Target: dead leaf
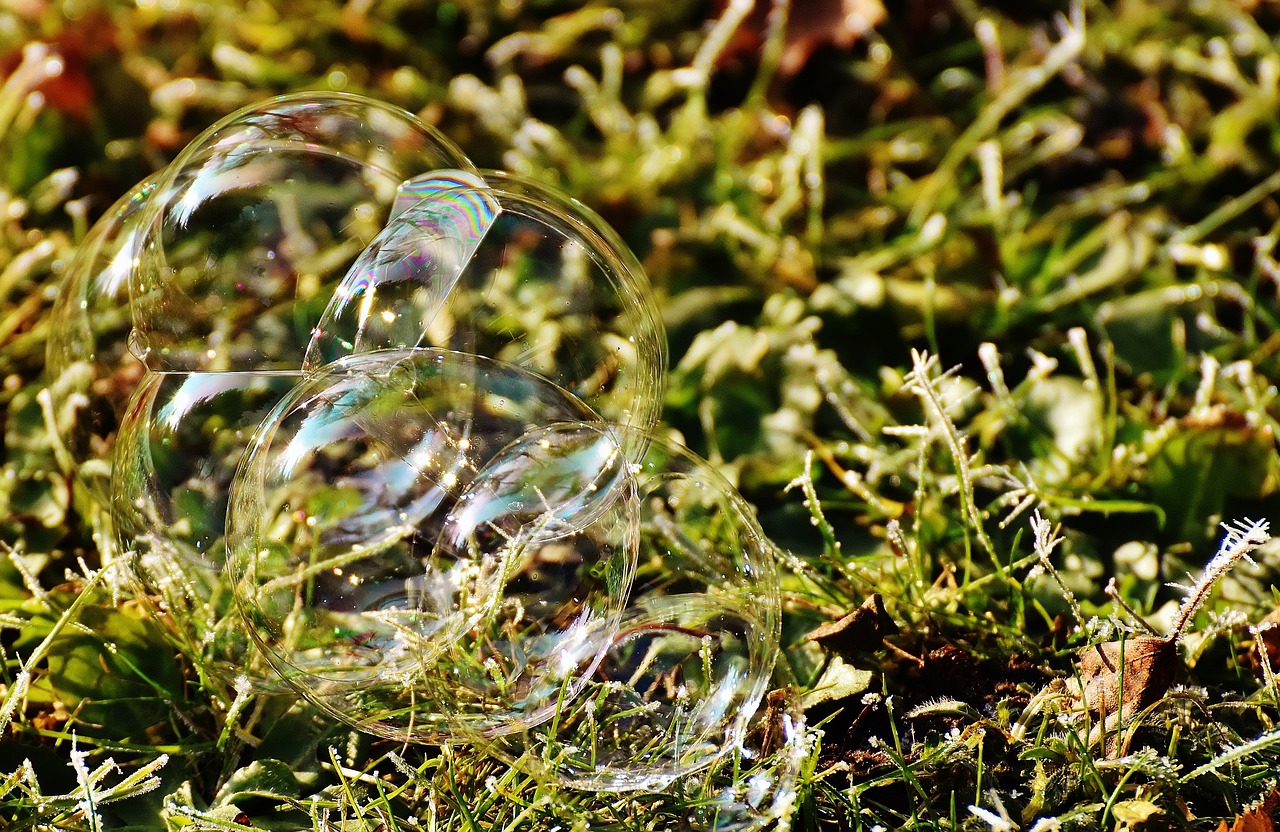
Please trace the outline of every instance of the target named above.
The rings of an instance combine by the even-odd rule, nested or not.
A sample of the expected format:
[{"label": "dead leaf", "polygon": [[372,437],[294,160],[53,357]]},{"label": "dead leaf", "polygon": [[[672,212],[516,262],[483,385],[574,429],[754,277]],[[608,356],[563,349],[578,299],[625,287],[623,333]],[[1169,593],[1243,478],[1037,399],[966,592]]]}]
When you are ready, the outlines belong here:
[{"label": "dead leaf", "polygon": [[1216,832],[1275,832],[1274,814],[1276,809],[1280,802],[1280,785],[1274,785],[1263,798],[1247,807],[1241,814],[1237,815],[1233,823],[1229,827],[1226,821],[1220,822]]},{"label": "dead leaf", "polygon": [[[801,0],[792,3],[789,12],[783,50],[777,70],[783,79],[797,75],[818,50],[827,45],[847,51],[870,30],[885,20],[886,12],[881,0]],[[720,64],[746,53],[760,54],[768,37],[772,4],[763,0],[756,3],[754,11],[742,24],[720,57]],[[716,12],[722,13],[728,2],[717,3]]]},{"label": "dead leaf", "polygon": [[1170,639],[1146,636],[1133,636],[1120,641],[1109,642],[1085,649],[1081,655],[1082,698],[1088,710],[1104,716],[1119,713],[1125,718],[1154,703],[1164,695],[1173,681],[1178,660],[1175,642]]},{"label": "dead leaf", "polygon": [[873,594],[866,599],[861,606],[838,620],[820,625],[808,634],[807,639],[815,642],[825,649],[847,659],[867,655],[881,648],[884,637],[899,633],[899,628],[885,610],[882,597],[878,594]]},{"label": "dead leaf", "polygon": [[1264,618],[1257,628],[1257,636],[1250,654],[1250,660],[1255,670],[1262,671],[1264,659],[1263,647],[1272,673],[1280,669],[1280,610],[1275,610]]},{"label": "dead leaf", "polygon": [[761,734],[760,749],[761,755],[767,757],[782,747],[785,741],[787,730],[786,719],[788,712],[787,707],[794,695],[794,691],[788,688],[770,690],[765,698],[766,712],[754,730]]}]

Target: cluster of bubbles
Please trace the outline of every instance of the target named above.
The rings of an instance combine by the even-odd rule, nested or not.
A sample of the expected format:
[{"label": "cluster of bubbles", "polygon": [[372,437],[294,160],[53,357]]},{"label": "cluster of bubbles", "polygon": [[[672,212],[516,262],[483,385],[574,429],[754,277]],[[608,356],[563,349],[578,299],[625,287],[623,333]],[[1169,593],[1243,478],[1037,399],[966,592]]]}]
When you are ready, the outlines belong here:
[{"label": "cluster of bubbles", "polygon": [[76,492],[106,554],[126,560],[147,598],[215,676],[249,680],[260,692],[292,688],[339,719],[375,735],[410,742],[468,741],[529,772],[581,789],[658,791],[696,775],[717,783],[707,826],[723,829],[763,822],[795,777],[800,730],[794,706],[763,709],[778,651],[781,605],[772,549],[743,500],[707,463],[655,431],[664,392],[666,349],[660,318],[639,263],[609,227],[586,207],[536,183],[475,167],[456,146],[406,112],[357,96],[309,93],[243,109],[203,133],[168,166],[113,207],[91,231],[61,287],[47,362],[59,414],[73,423],[65,442],[76,464]]}]

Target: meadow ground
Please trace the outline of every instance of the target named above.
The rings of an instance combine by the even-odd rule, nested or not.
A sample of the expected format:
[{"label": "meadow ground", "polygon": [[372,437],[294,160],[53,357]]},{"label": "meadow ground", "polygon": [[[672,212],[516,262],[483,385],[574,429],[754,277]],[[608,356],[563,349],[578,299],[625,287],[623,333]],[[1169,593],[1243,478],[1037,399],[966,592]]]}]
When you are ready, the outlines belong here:
[{"label": "meadow ground", "polygon": [[[1278,549],[1265,527],[1277,515],[1280,352],[1280,6],[1270,0],[1045,4],[962,0],[715,2],[637,0],[615,7],[532,0],[222,2],[21,2],[0,10],[0,403],[5,413],[0,494],[0,825],[8,829],[603,829],[659,830],[715,824],[697,809],[711,786],[622,798],[584,793],[512,771],[467,747],[406,747],[353,732],[286,694],[247,696],[205,669],[201,645],[182,640],[182,610],[152,616],[101,557],[92,533],[92,503],[69,464],[65,439],[81,405],[54,408],[44,350],[69,324],[51,314],[56,288],[95,218],[222,114],[275,94],[303,89],[363,92],[422,115],[477,161],[550,183],[601,213],[644,262],[669,336],[671,365],[662,424],[734,481],[781,552],[784,650],[774,684],[803,701],[810,739],[781,807],[792,829],[1273,829],[1280,733]],[[93,444],[105,449],[115,426],[100,423]],[[98,394],[137,379],[103,378]]]}]

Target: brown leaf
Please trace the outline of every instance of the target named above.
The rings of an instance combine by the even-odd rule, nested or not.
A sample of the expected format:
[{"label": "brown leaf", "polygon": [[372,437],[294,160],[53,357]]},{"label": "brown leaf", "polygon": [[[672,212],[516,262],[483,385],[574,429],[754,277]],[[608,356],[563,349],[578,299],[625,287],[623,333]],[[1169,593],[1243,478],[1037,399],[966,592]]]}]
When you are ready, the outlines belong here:
[{"label": "brown leaf", "polygon": [[761,733],[760,752],[762,756],[770,755],[782,747],[786,736],[786,723],[787,705],[794,693],[789,689],[773,689],[766,696],[766,712],[754,730]]},{"label": "brown leaf", "polygon": [[[783,78],[793,77],[803,69],[815,52],[827,45],[847,51],[871,29],[885,20],[886,12],[881,0],[795,0],[789,10],[784,45],[778,70]],[[753,11],[742,24],[720,56],[719,63],[723,64],[744,53],[759,53],[763,48],[768,36],[772,4],[766,0],[758,0]],[[715,8],[717,14],[722,13],[729,3],[720,1]]]},{"label": "brown leaf", "polygon": [[872,653],[881,647],[884,637],[898,633],[899,629],[885,610],[882,597],[877,593],[867,598],[861,606],[838,620],[820,625],[808,634],[807,639],[816,642],[825,649],[847,659]]},{"label": "brown leaf", "polygon": [[1229,827],[1226,821],[1222,821],[1215,832],[1275,832],[1274,814],[1276,809],[1280,804],[1280,785],[1273,785],[1270,791],[1260,800],[1249,806],[1237,816]]},{"label": "brown leaf", "polygon": [[1255,670],[1263,671],[1264,654],[1273,673],[1280,670],[1280,610],[1275,610],[1264,618],[1257,628],[1258,635],[1255,640],[1250,656],[1250,660]]},{"label": "brown leaf", "polygon": [[1123,710],[1123,716],[1129,716],[1157,701],[1167,691],[1173,680],[1178,660],[1175,641],[1165,638],[1136,636],[1087,648],[1081,655],[1082,698],[1089,711],[1106,716]]}]

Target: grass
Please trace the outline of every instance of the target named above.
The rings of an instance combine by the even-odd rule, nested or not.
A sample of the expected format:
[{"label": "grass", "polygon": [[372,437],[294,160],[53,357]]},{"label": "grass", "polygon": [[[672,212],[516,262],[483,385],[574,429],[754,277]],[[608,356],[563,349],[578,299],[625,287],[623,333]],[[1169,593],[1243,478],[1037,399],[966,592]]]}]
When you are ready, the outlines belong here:
[{"label": "grass", "polygon": [[[784,659],[774,682],[803,702],[810,740],[780,750],[795,782],[779,807],[793,829],[1214,829],[1272,791],[1280,761],[1280,691],[1273,668],[1279,560],[1259,521],[1277,516],[1280,241],[1279,7],[1270,2],[1024,4],[949,2],[857,6],[873,27],[845,33],[820,4],[751,4],[635,1],[615,9],[553,2],[426,2],[245,4],[12,3],[0,11],[0,388],[5,413],[0,530],[0,824],[13,829],[364,829],[661,829],[724,826],[703,802],[724,787],[719,774],[624,799],[578,792],[522,774],[469,747],[406,747],[351,731],[289,695],[252,695],[206,672],[204,653],[143,612],[119,567],[100,558],[82,480],[69,472],[64,424],[42,371],[54,287],[97,215],[221,114],[272,94],[304,88],[368,92],[432,120],[478,161],[547,181],[598,210],[641,256],[664,315],[673,358],[663,421],[737,484],[782,552]],[[844,640],[806,638],[878,594],[888,620]],[[763,716],[760,737],[795,723],[776,709]]]}]

